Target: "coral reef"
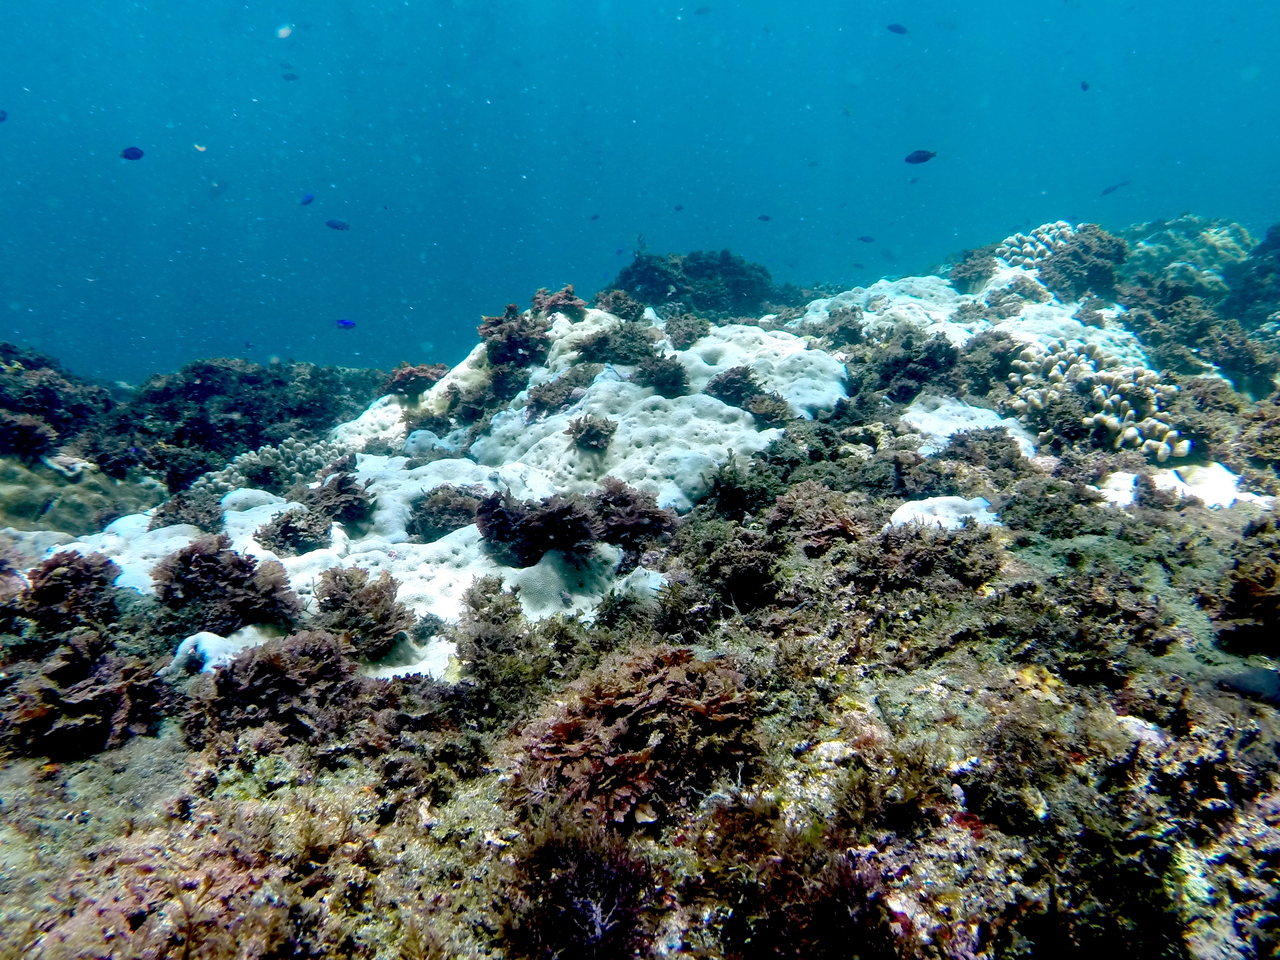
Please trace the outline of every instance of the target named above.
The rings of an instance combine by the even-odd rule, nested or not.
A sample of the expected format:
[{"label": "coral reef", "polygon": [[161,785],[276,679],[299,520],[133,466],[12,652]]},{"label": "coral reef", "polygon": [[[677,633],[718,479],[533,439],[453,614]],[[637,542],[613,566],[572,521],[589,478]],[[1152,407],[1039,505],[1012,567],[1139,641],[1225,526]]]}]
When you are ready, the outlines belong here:
[{"label": "coral reef", "polygon": [[[476,349],[453,369],[340,377],[385,393],[323,440],[287,410],[295,366],[259,370],[217,361],[153,383],[131,437],[163,408],[198,433],[215,422],[244,438],[247,387],[280,390],[256,451],[176,443],[163,423],[122,482],[57,448],[73,434],[56,411],[102,401],[92,425],[134,401],[87,391],[45,359],[4,352],[0,396],[43,383],[31,408],[0,402],[0,413],[41,418],[58,438],[28,466],[9,456],[0,476],[30,518],[100,515],[82,528],[8,529],[0,540],[0,954],[35,957],[345,957],[859,957],[899,960],[1131,954],[1204,960],[1275,955],[1280,894],[1280,653],[1272,636],[1280,608],[1280,429],[1268,285],[1272,250],[1232,224],[1186,217],[1116,231],[1055,223],[969,255],[946,277],[891,278],[796,305],[733,255],[637,256],[631,277],[587,307],[567,288],[484,321]],[[165,501],[159,473],[180,479],[206,462],[219,468]],[[687,388],[654,390],[656,362],[687,377]],[[250,556],[264,542],[285,556],[281,565]],[[140,508],[114,519],[132,483]],[[405,443],[407,423],[434,434]]]}]

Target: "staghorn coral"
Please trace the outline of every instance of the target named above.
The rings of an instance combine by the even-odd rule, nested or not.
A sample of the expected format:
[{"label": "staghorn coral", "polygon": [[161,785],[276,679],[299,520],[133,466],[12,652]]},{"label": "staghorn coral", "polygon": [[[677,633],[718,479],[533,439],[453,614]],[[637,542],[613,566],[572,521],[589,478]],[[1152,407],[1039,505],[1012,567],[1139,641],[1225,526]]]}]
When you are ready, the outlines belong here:
[{"label": "staghorn coral", "polygon": [[753,758],[751,698],[742,676],[727,663],[698,660],[689,649],[660,646],[613,659],[571,686],[569,700],[525,729],[511,784],[512,797],[535,808],[555,800],[576,806],[600,822],[633,826],[663,819],[689,803],[719,772]]},{"label": "staghorn coral", "polygon": [[301,609],[300,602],[289,587],[284,569],[275,561],[257,562],[230,549],[230,539],[223,535],[200,537],[187,547],[162,559],[155,567],[152,576],[160,602],[169,608],[176,627],[192,633],[202,629],[225,635],[248,624],[290,625]]}]

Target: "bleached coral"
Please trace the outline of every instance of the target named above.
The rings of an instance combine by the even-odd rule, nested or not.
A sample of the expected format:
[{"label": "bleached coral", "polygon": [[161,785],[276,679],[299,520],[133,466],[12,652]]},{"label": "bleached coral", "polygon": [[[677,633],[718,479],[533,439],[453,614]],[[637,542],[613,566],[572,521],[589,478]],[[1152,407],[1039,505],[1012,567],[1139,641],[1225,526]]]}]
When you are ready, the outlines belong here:
[{"label": "bleached coral", "polygon": [[1034,268],[1065,246],[1072,238],[1076,231],[1076,227],[1065,221],[1061,220],[1039,226],[1027,234],[1017,233],[999,243],[994,252],[996,256],[1002,259],[1011,266]]}]

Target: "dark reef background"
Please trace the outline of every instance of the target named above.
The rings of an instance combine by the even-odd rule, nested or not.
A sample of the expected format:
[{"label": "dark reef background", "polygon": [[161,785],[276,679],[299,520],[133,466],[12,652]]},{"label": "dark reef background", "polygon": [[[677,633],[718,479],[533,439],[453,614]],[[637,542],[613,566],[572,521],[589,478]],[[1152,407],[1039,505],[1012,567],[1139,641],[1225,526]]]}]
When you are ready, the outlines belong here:
[{"label": "dark reef background", "polygon": [[[402,360],[456,362],[472,343],[479,305],[522,299],[530,289],[573,282],[589,295],[627,262],[641,234],[653,250],[731,249],[768,266],[778,282],[843,284],[924,269],[964,249],[1055,218],[1118,225],[1198,210],[1240,222],[1260,237],[1273,219],[1277,118],[1260,106],[1280,99],[1273,49],[1280,8],[1236,1],[1119,6],[1094,0],[1048,3],[808,3],[801,12],[760,1],[687,4],[465,2],[133,3],[50,0],[0,11],[0,258],[0,339],[51,353],[83,376],[134,381],[200,357],[233,356],[387,368]],[[902,158],[920,148],[938,153],[929,163],[909,167]],[[130,145],[146,154],[134,163],[118,157]]]}]

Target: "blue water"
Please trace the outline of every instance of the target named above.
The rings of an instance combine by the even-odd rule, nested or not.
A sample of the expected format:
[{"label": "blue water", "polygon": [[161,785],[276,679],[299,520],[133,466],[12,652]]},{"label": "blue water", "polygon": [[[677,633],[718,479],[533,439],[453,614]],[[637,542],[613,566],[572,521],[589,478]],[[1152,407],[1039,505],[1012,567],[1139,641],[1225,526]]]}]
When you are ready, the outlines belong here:
[{"label": "blue water", "polygon": [[[473,343],[479,316],[568,281],[590,296],[625,264],[641,233],[652,252],[727,248],[768,265],[778,281],[851,283],[926,269],[957,251],[1051,219],[1092,220],[1111,227],[1188,212],[1233,218],[1259,234],[1279,216],[1280,5],[1256,1],[1054,0],[972,3],[711,2],[699,4],[392,0],[247,3],[224,0],[43,0],[3,5],[0,22],[0,252],[0,338],[50,352],[82,375],[132,381],[201,356],[273,357],[360,366],[459,359]],[[930,163],[908,167],[902,157],[919,148],[938,152]],[[134,163],[118,157],[130,145],[146,152]]]}]

